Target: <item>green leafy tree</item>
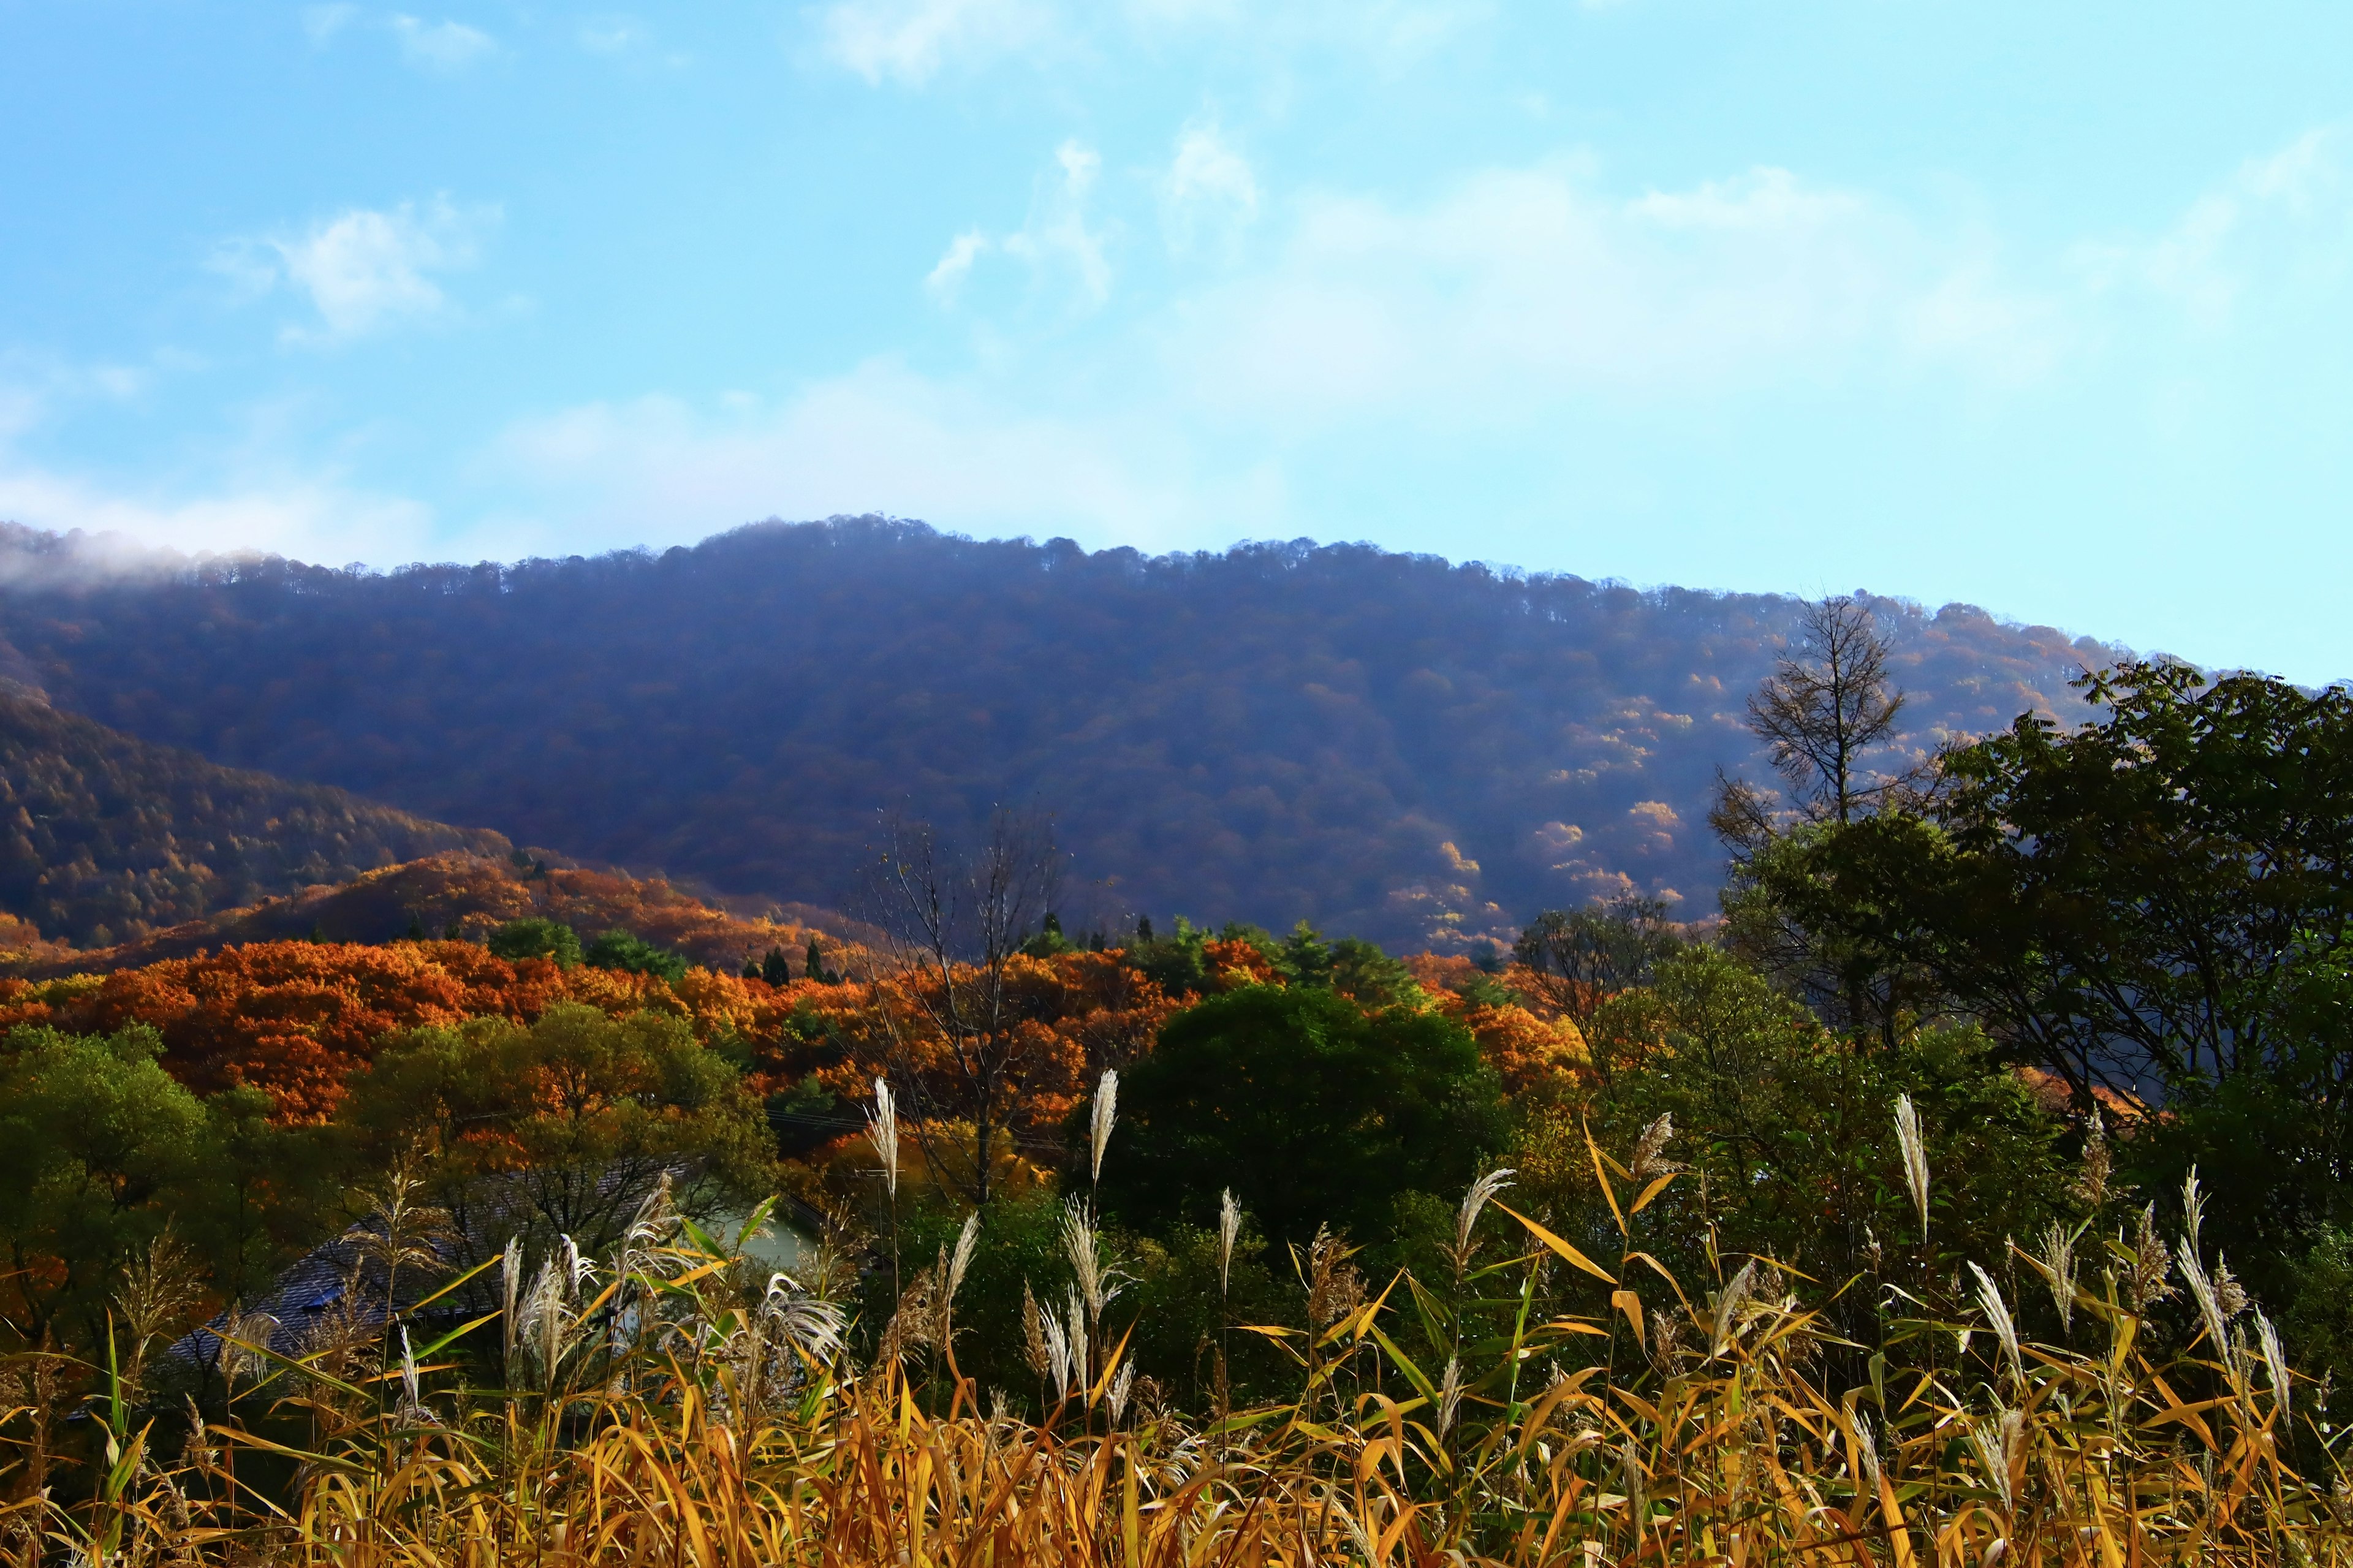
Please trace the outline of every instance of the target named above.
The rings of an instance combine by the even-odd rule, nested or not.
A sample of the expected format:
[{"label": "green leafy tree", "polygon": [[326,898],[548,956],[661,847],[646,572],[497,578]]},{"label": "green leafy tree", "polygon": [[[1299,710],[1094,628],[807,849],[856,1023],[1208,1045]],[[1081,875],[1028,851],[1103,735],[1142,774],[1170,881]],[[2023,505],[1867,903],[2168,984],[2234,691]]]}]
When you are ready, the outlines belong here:
[{"label": "green leafy tree", "polygon": [[1123,1220],[1151,1231],[1210,1220],[1225,1188],[1233,1189],[1272,1242],[1305,1242],[1324,1221],[1366,1239],[1379,1238],[1401,1191],[1456,1194],[1506,1137],[1506,1114],[1498,1084],[1466,1030],[1438,1013],[1366,1009],[1329,990],[1248,986],[1201,1001],[1168,1021],[1155,1050],[1126,1073],[1121,1088],[1119,1142],[1104,1171],[1103,1201]]},{"label": "green leafy tree", "polygon": [[690,964],[683,954],[649,942],[624,930],[613,929],[601,933],[587,948],[583,960],[588,966],[639,973],[652,973],[672,983],[683,978]]},{"label": "green leafy tree", "polygon": [[503,923],[490,933],[486,944],[491,953],[511,962],[527,958],[551,959],[561,969],[575,968],[584,959],[577,933],[566,923],[542,917],[526,917]]},{"label": "green leafy tree", "polygon": [[2162,1103],[2166,1110],[2120,1145],[2128,1172],[2152,1192],[2172,1188],[2194,1162],[2214,1197],[2213,1233],[2264,1291],[2293,1289],[2279,1272],[2325,1227],[2348,1219],[2343,1173],[2353,1166],[2353,696],[2247,675],[2211,680],[2177,663],[2127,663],[2081,683],[2101,716],[2069,731],[2034,714],[1947,759],[1948,795],[1928,814],[1893,812],[1797,836],[1749,867],[1741,897],[1752,909],[1865,973],[1903,980],[1918,997],[1978,1019],[2005,1048],[2064,1078],[2083,1110],[2101,1089]]},{"label": "green leafy tree", "polygon": [[170,1215],[186,1200],[208,1152],[206,1108],[159,1066],[164,1043],[153,1030],[135,1025],[109,1037],[74,1037],[46,1028],[18,1028],[0,1043],[0,1246],[6,1249],[11,1327],[27,1345],[54,1341],[89,1351],[105,1344],[107,1302],[120,1269],[163,1230]]},{"label": "green leafy tree", "polygon": [[1588,1034],[1599,1005],[1620,992],[1650,983],[1657,964],[1681,949],[1682,943],[1664,900],[1636,896],[1595,900],[1577,911],[1545,910],[1520,933],[1513,955],[1528,973],[1542,999]]},{"label": "green leafy tree", "polygon": [[[2068,1127],[2039,1100],[1974,1027],[1948,1026],[1906,1035],[1893,1048],[1841,1038],[1757,973],[1715,948],[1694,947],[1662,964],[1653,983],[1602,1005],[1588,1042],[1605,1085],[1585,1114],[1599,1143],[1621,1158],[1666,1116],[1673,1133],[1659,1155],[1693,1167],[1656,1205],[1643,1238],[1664,1254],[1693,1246],[1712,1226],[1719,1254],[1762,1253],[1834,1282],[1878,1268],[1890,1258],[1956,1268],[1963,1258],[2004,1265],[2009,1237],[2031,1238],[2064,1208],[2073,1168],[2063,1151]],[[1898,1095],[1909,1095],[1921,1120],[1933,1173],[1931,1223],[1926,1244],[1905,1179],[1894,1114]],[[1586,1194],[1590,1171],[1578,1130],[1563,1166],[1570,1193]],[[1693,1254],[1673,1260],[1685,1278],[1704,1278],[1707,1260]]]},{"label": "green leafy tree", "polygon": [[486,1204],[592,1248],[614,1242],[640,1196],[668,1172],[689,1212],[708,1213],[723,1203],[773,1188],[773,1142],[761,1106],[743,1087],[734,1066],[696,1040],[683,1019],[646,1012],[617,1020],[587,1006],[560,1003],[526,1027],[491,1017],[454,1028],[421,1028],[386,1040],[366,1071],[355,1077],[342,1118],[375,1163],[389,1163],[404,1151],[419,1152],[436,1200],[472,1230]]}]

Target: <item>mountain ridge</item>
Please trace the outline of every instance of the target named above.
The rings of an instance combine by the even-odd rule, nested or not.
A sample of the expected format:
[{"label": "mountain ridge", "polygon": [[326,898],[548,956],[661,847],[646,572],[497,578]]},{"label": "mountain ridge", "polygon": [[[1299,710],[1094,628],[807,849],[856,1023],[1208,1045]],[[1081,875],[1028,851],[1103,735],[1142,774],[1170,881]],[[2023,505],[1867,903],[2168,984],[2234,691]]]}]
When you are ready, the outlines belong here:
[{"label": "mountain ridge", "polygon": [[[1632,889],[1708,908],[1721,863],[1703,820],[1717,768],[1767,776],[1740,707],[1795,622],[1794,598],[1621,586],[1306,541],[1176,556],[951,536],[900,520],[756,524],[667,551],[364,574],[264,558],[221,559],[123,576],[0,568],[0,630],[55,701],[144,739],[187,747],[218,762],[332,784],[430,818],[491,823],[512,838],[750,898],[843,906],[892,809],[968,837],[998,804],[1050,810],[1073,858],[1071,921],[1106,925],[1154,911],[1286,927],[1298,918],[1397,945],[1455,948],[1508,932],[1537,909]],[[2065,681],[2119,650],[1961,607],[1874,600],[1912,699],[1905,751],[2076,706]]]}]

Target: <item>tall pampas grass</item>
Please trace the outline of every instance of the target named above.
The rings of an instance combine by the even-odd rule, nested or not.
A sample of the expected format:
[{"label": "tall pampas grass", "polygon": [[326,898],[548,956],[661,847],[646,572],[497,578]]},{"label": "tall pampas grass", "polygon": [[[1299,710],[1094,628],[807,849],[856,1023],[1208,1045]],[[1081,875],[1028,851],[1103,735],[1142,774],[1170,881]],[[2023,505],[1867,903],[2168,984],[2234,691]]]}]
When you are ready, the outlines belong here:
[{"label": "tall pampas grass", "polygon": [[1099,1187],[1103,1159],[1116,1119],[1119,1076],[1116,1069],[1106,1069],[1102,1075],[1091,1109],[1090,1126],[1091,1131],[1091,1181]]},{"label": "tall pampas grass", "polygon": [[881,1163],[880,1167],[889,1196],[895,1204],[900,1173],[900,1144],[898,1121],[893,1097],[886,1080],[879,1075],[874,1080],[874,1107],[868,1116],[868,1139]]},{"label": "tall pampas grass", "polygon": [[1918,1115],[1908,1094],[1900,1094],[1895,1102],[1894,1117],[1906,1185],[1918,1213],[1924,1242],[1930,1229],[1929,1172]]}]

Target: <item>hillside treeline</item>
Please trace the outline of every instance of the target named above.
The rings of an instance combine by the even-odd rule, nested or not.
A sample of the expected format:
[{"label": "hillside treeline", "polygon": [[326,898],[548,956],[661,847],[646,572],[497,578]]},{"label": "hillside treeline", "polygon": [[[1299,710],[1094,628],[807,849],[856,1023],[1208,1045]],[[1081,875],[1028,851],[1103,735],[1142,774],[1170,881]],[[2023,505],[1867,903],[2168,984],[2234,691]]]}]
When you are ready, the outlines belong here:
[{"label": "hillside treeline", "polygon": [[143,742],[14,691],[0,690],[0,909],[32,922],[44,937],[99,948],[314,885],[345,882],[364,872],[448,850],[504,855],[509,847],[498,834],[456,828],[353,798],[341,790],[218,766],[187,751]]},{"label": "hillside treeline", "polygon": [[[1757,770],[1742,706],[1795,621],[1796,601],[1519,575],[1351,545],[1267,544],[1188,556],[953,538],[912,522],[760,524],[672,551],[366,574],[264,559],[100,578],[66,570],[67,542],[18,531],[0,610],[7,668],[36,679],[57,702],[150,741],[193,748],[217,762],[341,786],[437,819],[492,826],[514,839],[770,900],[842,902],[888,808],[968,837],[1000,802],[1050,811],[1077,876],[1071,919],[1113,929],[1136,913],[1213,910],[1282,931],[1303,917],[1405,947],[1504,940],[1535,910],[1625,890],[1682,897],[1692,914],[1710,911],[1723,858],[1704,821],[1717,766]],[[1935,612],[1877,602],[1908,704],[1898,742],[1915,752],[2073,701],[2063,682],[2106,651],[1955,605]]]}]

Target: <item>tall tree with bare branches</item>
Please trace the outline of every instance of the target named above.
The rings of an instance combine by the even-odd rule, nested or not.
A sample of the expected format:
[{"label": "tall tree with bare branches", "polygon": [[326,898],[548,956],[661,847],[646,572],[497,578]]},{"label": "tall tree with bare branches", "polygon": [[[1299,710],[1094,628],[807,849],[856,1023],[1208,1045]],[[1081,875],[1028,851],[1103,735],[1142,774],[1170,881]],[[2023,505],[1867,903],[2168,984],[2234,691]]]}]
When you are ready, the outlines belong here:
[{"label": "tall tree with bare branches", "polygon": [[1749,726],[1767,746],[1773,764],[1789,783],[1798,807],[1809,819],[1849,823],[1897,785],[1897,777],[1866,772],[1862,757],[1889,739],[1906,700],[1888,673],[1889,644],[1866,605],[1855,598],[1831,598],[1805,605],[1799,616],[1799,649],[1783,652],[1773,673],[1748,700]]},{"label": "tall tree with bare branches", "polygon": [[[1055,907],[1063,861],[1050,822],[1041,813],[997,809],[978,848],[964,854],[944,844],[932,825],[892,817],[885,820],[881,846],[866,879],[867,915],[883,937],[871,961],[877,1020],[902,1099],[914,1112],[909,1123],[932,1169],[983,1205],[993,1196],[995,1159],[1012,1141],[1012,1118],[1043,1075],[1060,1074],[1066,1066],[1055,1052],[1041,1050],[1012,973],[1027,937]],[[968,1121],[974,1132],[971,1168],[967,1173],[943,1145],[941,1122]]]}]

